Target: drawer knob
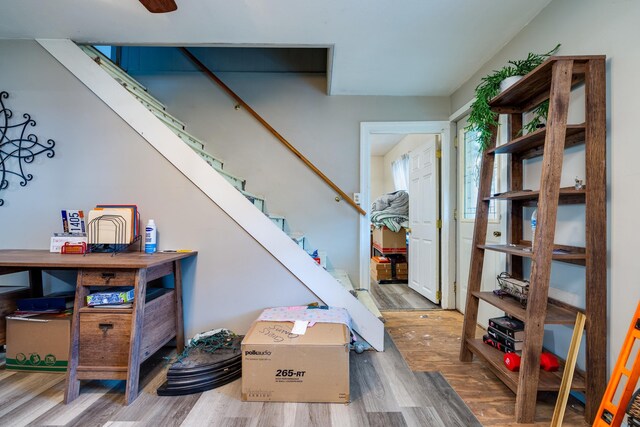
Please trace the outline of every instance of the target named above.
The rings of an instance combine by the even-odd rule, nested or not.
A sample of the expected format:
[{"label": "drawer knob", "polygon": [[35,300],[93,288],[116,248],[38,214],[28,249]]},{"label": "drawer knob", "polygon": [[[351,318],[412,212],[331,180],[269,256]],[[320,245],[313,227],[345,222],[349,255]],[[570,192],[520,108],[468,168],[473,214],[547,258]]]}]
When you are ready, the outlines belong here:
[{"label": "drawer knob", "polygon": [[113,327],[114,327],[112,323],[101,323],[97,326],[103,331],[103,336],[106,337],[108,330],[113,329]]},{"label": "drawer knob", "polygon": [[107,285],[111,279],[115,278],[116,274],[112,272],[104,272],[100,274],[102,275],[100,276],[106,281]]}]

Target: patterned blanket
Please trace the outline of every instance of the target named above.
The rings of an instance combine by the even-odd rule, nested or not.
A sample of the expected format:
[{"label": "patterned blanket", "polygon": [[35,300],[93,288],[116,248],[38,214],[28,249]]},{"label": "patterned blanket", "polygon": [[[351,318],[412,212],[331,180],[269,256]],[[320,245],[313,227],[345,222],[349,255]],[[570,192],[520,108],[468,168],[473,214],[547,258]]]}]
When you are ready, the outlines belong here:
[{"label": "patterned blanket", "polygon": [[377,228],[385,226],[394,232],[398,232],[401,227],[408,227],[409,196],[406,191],[402,190],[386,194],[381,196],[374,201],[371,210],[371,223]]}]

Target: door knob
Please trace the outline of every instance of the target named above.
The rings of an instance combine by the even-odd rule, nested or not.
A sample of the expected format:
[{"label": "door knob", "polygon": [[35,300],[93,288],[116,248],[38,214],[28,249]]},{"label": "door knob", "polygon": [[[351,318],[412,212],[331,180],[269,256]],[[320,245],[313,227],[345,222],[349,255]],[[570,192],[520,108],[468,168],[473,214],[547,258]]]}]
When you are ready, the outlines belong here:
[{"label": "door knob", "polygon": [[493,234],[494,237],[499,237],[503,234],[499,231],[494,231]]},{"label": "door knob", "polygon": [[405,230],[407,233],[411,233],[411,228],[405,228]]}]

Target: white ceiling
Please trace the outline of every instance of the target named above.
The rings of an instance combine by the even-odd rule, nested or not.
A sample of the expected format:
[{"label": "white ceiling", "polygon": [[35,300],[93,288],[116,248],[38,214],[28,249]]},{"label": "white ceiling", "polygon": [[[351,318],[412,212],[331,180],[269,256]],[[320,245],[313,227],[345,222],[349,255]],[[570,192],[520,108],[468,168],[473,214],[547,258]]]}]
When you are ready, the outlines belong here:
[{"label": "white ceiling", "polygon": [[372,134],[370,137],[371,156],[384,156],[404,138],[408,135],[405,134]]},{"label": "white ceiling", "polygon": [[406,0],[402,1],[376,0],[279,0],[275,1],[225,0],[176,0],[179,10],[166,14],[151,14],[136,0],[0,0],[0,38],[68,38],[78,42],[110,44],[229,45],[268,46],[323,46],[334,47],[329,63],[330,94],[444,96],[450,95],[543,9],[552,0]]}]

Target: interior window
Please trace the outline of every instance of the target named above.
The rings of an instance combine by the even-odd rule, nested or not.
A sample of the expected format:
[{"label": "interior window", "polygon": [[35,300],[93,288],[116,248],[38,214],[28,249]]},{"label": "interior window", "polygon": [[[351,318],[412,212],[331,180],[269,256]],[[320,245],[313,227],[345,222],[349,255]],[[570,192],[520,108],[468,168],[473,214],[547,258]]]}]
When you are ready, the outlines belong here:
[{"label": "interior window", "polygon": [[[475,219],[476,207],[478,194],[480,174],[480,169],[482,157],[478,140],[478,131],[464,131],[464,219]],[[497,213],[494,200],[491,200],[489,208],[489,220],[497,220]],[[498,170],[498,160],[494,161],[494,171],[491,189],[491,194],[495,194],[497,172]]]}]

